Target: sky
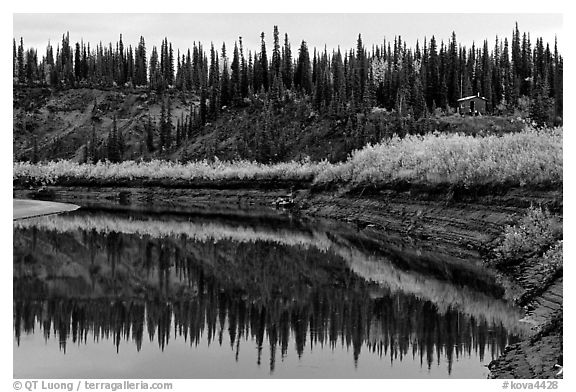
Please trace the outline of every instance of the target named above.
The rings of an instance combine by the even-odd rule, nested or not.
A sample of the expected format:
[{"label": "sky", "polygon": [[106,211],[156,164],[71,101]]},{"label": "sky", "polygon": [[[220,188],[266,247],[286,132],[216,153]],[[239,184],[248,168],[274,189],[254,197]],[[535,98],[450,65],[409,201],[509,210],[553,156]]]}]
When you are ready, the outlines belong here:
[{"label": "sky", "polygon": [[364,45],[369,48],[374,44],[379,45],[384,39],[391,40],[399,34],[409,47],[414,47],[417,39],[422,43],[424,37],[435,36],[438,42],[447,42],[454,30],[459,42],[469,47],[473,41],[481,45],[486,38],[492,47],[496,36],[509,38],[517,21],[520,31],[530,33],[532,43],[540,36],[553,47],[555,35],[558,39],[559,50],[562,50],[562,14],[453,14],[445,13],[423,14],[293,14],[286,13],[266,14],[125,14],[28,14],[13,14],[13,35],[16,39],[23,38],[25,47],[36,47],[42,55],[49,39],[55,47],[62,40],[62,34],[68,30],[72,44],[81,40],[93,44],[100,42],[115,44],[122,33],[125,46],[136,46],[140,36],[144,36],[148,51],[155,45],[159,46],[165,36],[172,43],[174,50],[191,48],[193,41],[201,42],[207,50],[212,41],[218,50],[224,41],[230,53],[235,41],[241,35],[246,50],[259,50],[261,33],[265,32],[267,49],[271,51],[273,26],[277,25],[283,42],[284,33],[288,33],[294,56],[303,39],[307,42],[309,48],[322,48],[326,45],[329,51],[339,45],[343,49],[355,48],[358,34],[362,34]]}]

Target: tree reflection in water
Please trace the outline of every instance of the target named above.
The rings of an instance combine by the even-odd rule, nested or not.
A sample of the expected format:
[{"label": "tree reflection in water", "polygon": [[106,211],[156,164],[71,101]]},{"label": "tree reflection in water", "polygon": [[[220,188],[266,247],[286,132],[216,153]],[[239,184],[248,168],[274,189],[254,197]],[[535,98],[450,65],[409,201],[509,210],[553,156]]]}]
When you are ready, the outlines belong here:
[{"label": "tree reflection in water", "polygon": [[[455,359],[474,354],[481,362],[496,357],[515,336],[509,334],[509,326],[494,321],[493,315],[483,317],[451,307],[445,308],[426,298],[369,281],[356,273],[342,255],[320,240],[318,246],[311,246],[299,238],[310,238],[310,232],[300,228],[286,242],[269,240],[275,236],[288,239],[289,234],[263,230],[250,232],[251,239],[246,241],[239,239],[248,231],[224,224],[218,235],[200,237],[185,230],[161,234],[113,230],[129,224],[124,217],[113,220],[108,214],[110,230],[104,230],[91,223],[57,231],[38,220],[14,226],[14,334],[19,347],[22,333],[32,334],[39,328],[47,342],[56,339],[64,353],[68,344],[92,344],[111,339],[118,350],[122,344],[133,343],[139,352],[145,339],[156,341],[161,351],[173,341],[184,341],[192,347],[202,343],[231,346],[237,361],[242,345],[256,345],[257,363],[261,363],[263,349],[269,347],[270,371],[274,371],[277,357],[285,358],[292,344],[299,357],[316,346],[350,350],[356,365],[363,349],[388,358],[392,364],[415,360],[429,368],[436,362],[447,361],[449,374]],[[83,217],[79,213],[57,218],[63,220]],[[87,223],[95,214],[86,214]]]}]

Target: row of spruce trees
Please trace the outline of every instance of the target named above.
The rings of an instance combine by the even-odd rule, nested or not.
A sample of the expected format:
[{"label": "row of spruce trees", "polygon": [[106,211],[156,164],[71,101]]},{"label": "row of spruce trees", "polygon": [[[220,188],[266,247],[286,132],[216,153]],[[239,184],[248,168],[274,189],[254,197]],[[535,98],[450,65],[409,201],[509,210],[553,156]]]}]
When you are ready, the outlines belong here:
[{"label": "row of spruce trees", "polygon": [[241,36],[230,53],[224,43],[219,51],[211,44],[208,54],[201,43],[196,43],[184,53],[174,51],[170,42],[166,39],[148,55],[144,37],[140,38],[137,47],[125,46],[121,36],[115,46],[99,44],[93,47],[83,42],[70,43],[69,33],[65,34],[55,51],[50,43],[41,59],[34,48],[25,49],[23,39],[13,41],[13,67],[15,82],[21,84],[50,86],[64,89],[85,86],[95,87],[140,86],[161,92],[169,88],[197,93],[206,105],[210,117],[216,117],[223,106],[234,105],[256,93],[277,93],[286,89],[309,96],[318,110],[348,107],[361,108],[377,106],[419,118],[436,109],[454,108],[461,97],[479,94],[487,99],[487,111],[494,113],[502,113],[531,102],[543,106],[537,109],[550,116],[562,118],[562,77],[563,61],[556,44],[552,48],[539,37],[533,46],[529,33],[520,33],[517,24],[510,40],[497,38],[491,47],[486,39],[481,46],[468,48],[458,43],[454,33],[448,42],[439,44],[434,36],[411,48],[399,37],[367,50],[359,35],[356,48],[344,52],[339,48],[330,51],[313,49],[312,55],[304,40],[300,45],[297,55],[293,55],[288,35],[281,42],[278,28],[274,25],[272,55],[268,54],[264,33],[261,34],[261,48],[258,52],[245,51]]}]

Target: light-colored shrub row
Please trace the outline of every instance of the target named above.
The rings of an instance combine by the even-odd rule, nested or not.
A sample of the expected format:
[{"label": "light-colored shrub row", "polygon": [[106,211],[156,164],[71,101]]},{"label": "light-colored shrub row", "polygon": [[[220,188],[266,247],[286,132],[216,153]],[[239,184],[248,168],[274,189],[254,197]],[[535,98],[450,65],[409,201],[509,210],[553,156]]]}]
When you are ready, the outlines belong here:
[{"label": "light-colored shrub row", "polygon": [[347,162],[329,167],[319,173],[316,179],[316,183],[326,183],[337,182],[355,185],[378,185],[403,180],[411,183],[426,184],[452,184],[466,186],[487,184],[510,183],[520,185],[562,182],[562,129],[546,130],[536,130],[528,129],[523,132],[498,136],[477,137],[454,134],[428,134],[424,136],[408,136],[402,139],[395,137],[387,141],[355,151]]},{"label": "light-colored shrub row", "polygon": [[164,161],[111,163],[81,164],[68,161],[62,161],[34,164],[18,162],[14,164],[13,180],[27,180],[37,183],[52,184],[63,178],[106,181],[139,179],[160,180],[168,179],[181,180],[311,180],[320,185],[339,184],[379,186],[400,181],[424,185],[447,184],[470,186],[492,184],[532,185],[537,184],[562,183],[562,128],[550,130],[536,130],[528,129],[522,132],[500,136],[477,137],[454,134],[430,134],[423,136],[408,136],[402,139],[396,137],[375,145],[369,145],[362,149],[354,152],[346,162],[339,164],[331,164],[325,161],[318,163],[308,161],[280,163],[269,165],[245,161],[225,162],[216,160],[215,162],[201,161],[184,164]]},{"label": "light-colored shrub row", "polygon": [[64,178],[71,179],[102,180],[106,181],[144,179],[151,180],[232,180],[311,180],[328,163],[290,162],[268,165],[245,161],[226,162],[220,161],[211,162],[205,161],[192,162],[184,164],[157,160],[146,162],[125,161],[121,163],[99,162],[95,164],[81,164],[65,160],[53,162],[41,163],[36,165],[24,162],[14,163],[13,180],[23,179],[45,184],[53,184]]}]

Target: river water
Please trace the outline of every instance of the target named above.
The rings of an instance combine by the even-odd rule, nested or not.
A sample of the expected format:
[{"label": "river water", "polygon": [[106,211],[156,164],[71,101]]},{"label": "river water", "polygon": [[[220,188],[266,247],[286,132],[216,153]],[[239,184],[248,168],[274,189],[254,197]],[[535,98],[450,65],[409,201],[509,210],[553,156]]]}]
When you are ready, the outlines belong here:
[{"label": "river water", "polygon": [[477,260],[469,260],[418,249],[417,244],[406,245],[377,241],[357,229],[325,221],[303,220],[284,215],[242,213],[226,216],[213,214],[191,215],[82,209],[74,212],[14,222],[13,358],[15,378],[465,378],[485,378],[489,372],[485,366],[523,333],[520,312],[502,300],[503,290]]}]

